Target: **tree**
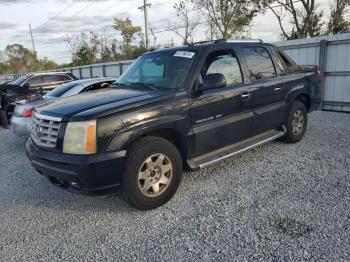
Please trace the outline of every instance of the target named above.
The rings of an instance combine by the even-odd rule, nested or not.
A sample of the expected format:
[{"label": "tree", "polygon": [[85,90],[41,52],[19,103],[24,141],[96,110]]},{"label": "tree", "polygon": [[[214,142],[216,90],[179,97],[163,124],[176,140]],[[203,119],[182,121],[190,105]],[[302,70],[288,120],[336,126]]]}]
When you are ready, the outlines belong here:
[{"label": "tree", "polygon": [[9,68],[7,69],[11,71],[11,73],[19,73],[29,71],[34,71],[36,70],[35,66],[37,61],[35,54],[31,51],[23,46],[19,44],[14,44],[12,45],[8,45],[5,49],[4,54],[5,52],[6,62]]},{"label": "tree", "polygon": [[262,0],[191,0],[192,4],[193,2],[197,8],[203,12],[204,16],[208,18],[213,24],[217,32],[217,37],[225,38],[229,38],[243,31],[245,27],[249,26],[252,20],[259,12],[263,12],[262,4],[263,4]]},{"label": "tree", "polygon": [[128,18],[124,19],[126,20],[115,18],[114,19],[114,26],[113,26],[115,30],[119,31],[123,39],[122,48],[122,52],[126,59],[130,59],[133,58],[133,48],[132,44],[138,34],[142,32],[142,28],[139,26],[133,26],[131,20]]},{"label": "tree", "polygon": [[49,70],[54,69],[58,67],[56,63],[50,60],[46,57],[38,60],[35,54],[30,50],[19,44],[13,44],[7,46],[3,52],[0,52],[0,74],[9,73],[14,74],[23,73],[30,72],[28,71]]},{"label": "tree", "polygon": [[192,8],[183,1],[178,2],[180,3],[175,3],[173,7],[175,9],[177,17],[181,20],[181,26],[179,26],[175,24],[169,24],[169,30],[170,30],[177,34],[182,39],[183,43],[183,44],[187,44],[192,41],[193,41],[193,33],[195,29],[198,25],[199,19],[199,17],[191,12]]},{"label": "tree", "polygon": [[[286,40],[304,38],[317,36],[322,33],[322,28],[323,24],[322,20],[323,16],[323,12],[317,10],[316,0],[301,0],[297,1],[293,0],[265,0],[265,5],[270,9],[277,19],[281,30],[282,31],[281,38]],[[292,29],[288,32],[286,28],[286,24],[288,27],[291,23]],[[287,17],[288,21],[285,24],[285,19]]]},{"label": "tree", "polygon": [[345,33],[350,31],[350,21],[345,20],[345,16],[348,12],[348,9],[350,5],[350,0],[333,0],[333,4],[331,6],[331,12],[330,19],[327,26],[327,34],[334,34]]},{"label": "tree", "polygon": [[80,35],[66,35],[65,41],[68,45],[72,51],[72,66],[85,65],[92,64],[97,60],[98,56],[99,47],[100,43],[97,35],[93,32],[89,32],[89,34],[85,33],[81,33]]}]

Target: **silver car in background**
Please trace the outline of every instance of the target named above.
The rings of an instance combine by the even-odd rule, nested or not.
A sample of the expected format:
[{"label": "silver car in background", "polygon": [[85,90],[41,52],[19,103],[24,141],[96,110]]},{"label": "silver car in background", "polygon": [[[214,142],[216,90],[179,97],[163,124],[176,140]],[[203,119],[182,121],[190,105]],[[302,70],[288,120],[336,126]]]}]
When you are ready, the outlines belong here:
[{"label": "silver car in background", "polygon": [[16,106],[12,117],[10,123],[12,131],[18,136],[24,139],[28,138],[30,134],[32,121],[32,113],[33,109],[39,106],[49,102],[57,99],[92,91],[111,87],[118,78],[111,78],[98,78],[78,80],[64,84],[56,88],[45,95],[41,97],[33,97],[31,101],[30,97],[26,100],[16,102]]}]

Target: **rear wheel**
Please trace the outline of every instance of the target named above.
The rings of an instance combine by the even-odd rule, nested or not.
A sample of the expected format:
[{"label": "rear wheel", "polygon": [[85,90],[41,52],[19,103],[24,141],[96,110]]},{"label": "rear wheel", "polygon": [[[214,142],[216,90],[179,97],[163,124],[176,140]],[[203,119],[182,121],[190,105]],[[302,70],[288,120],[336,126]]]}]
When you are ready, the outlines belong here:
[{"label": "rear wheel", "polygon": [[0,122],[1,124],[4,128],[8,128],[8,119],[5,111],[4,110],[0,110]]},{"label": "rear wheel", "polygon": [[290,110],[288,115],[286,124],[287,130],[286,141],[290,143],[295,143],[301,140],[303,137],[305,133],[308,119],[307,118],[307,110],[305,104],[300,101],[295,101],[292,106]]},{"label": "rear wheel", "polygon": [[129,148],[122,180],[122,187],[125,198],[134,206],[139,209],[146,210],[157,208],[170,200],[175,193],[180,183],[182,175],[182,158],[176,147],[166,139],[155,137],[144,137]]}]

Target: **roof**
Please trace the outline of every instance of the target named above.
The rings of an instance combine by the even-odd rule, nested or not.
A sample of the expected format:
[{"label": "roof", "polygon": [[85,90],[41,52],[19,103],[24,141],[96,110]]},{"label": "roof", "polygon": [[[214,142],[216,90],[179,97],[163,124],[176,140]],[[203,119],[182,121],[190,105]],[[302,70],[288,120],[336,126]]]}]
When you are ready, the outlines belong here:
[{"label": "roof", "polygon": [[263,44],[265,45],[263,41],[260,39],[217,39],[219,40],[215,40],[203,41],[175,47],[158,49],[147,53],[145,54],[151,53],[166,52],[170,51],[187,50],[198,50],[204,48],[209,48],[218,46],[222,46],[235,44],[239,45],[244,44],[250,45],[248,44]]},{"label": "roof", "polygon": [[67,75],[67,74],[71,75],[71,73],[62,71],[56,71],[54,72],[42,72],[34,73],[30,73],[27,75],[32,75],[32,76],[36,75],[34,76],[41,75],[56,75],[63,74]]}]

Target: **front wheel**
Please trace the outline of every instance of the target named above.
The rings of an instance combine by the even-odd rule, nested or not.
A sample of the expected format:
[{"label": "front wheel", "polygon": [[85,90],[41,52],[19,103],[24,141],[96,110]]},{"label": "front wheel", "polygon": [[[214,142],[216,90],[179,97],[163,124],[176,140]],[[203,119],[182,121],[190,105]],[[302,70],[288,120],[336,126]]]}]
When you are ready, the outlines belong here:
[{"label": "front wheel", "polygon": [[290,143],[295,143],[301,140],[303,137],[305,133],[307,125],[308,118],[307,117],[307,110],[305,104],[300,101],[295,101],[292,105],[288,115],[286,124],[287,130],[286,141]]},{"label": "front wheel", "polygon": [[128,150],[128,154],[122,179],[122,187],[125,198],[134,206],[139,209],[148,210],[156,208],[164,204],[170,200],[175,193],[180,183],[182,175],[182,159],[180,154],[176,147],[166,139],[155,137],[145,137],[137,142]]}]

